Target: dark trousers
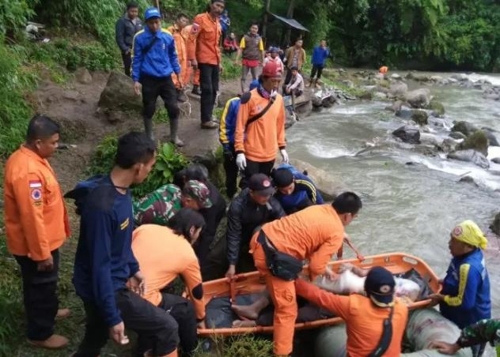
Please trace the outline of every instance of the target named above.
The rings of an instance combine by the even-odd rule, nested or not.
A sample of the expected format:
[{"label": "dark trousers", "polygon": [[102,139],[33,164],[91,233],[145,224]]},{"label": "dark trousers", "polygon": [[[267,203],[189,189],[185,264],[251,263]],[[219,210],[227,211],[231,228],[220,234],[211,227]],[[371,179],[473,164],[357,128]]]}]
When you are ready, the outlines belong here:
[{"label": "dark trousers", "polygon": [[203,124],[212,120],[212,114],[215,103],[217,92],[219,88],[219,65],[199,64],[200,76],[201,97],[200,99],[201,121]]},{"label": "dark trousers", "polygon": [[195,350],[197,346],[198,339],[197,338],[197,321],[194,306],[192,302],[180,296],[171,294],[163,293],[162,296],[162,301],[158,307],[168,312],[168,314],[178,323],[178,334],[183,356],[193,356]]},{"label": "dark trousers", "polygon": [[233,147],[231,150],[224,153],[223,158],[224,158],[223,165],[226,175],[225,183],[226,189],[226,194],[229,199],[232,199],[234,195],[237,191],[237,181],[239,170],[236,164],[236,155]]},{"label": "dark trousers", "polygon": [[41,272],[37,270],[37,263],[26,256],[14,256],[21,269],[23,288],[23,299],[27,324],[27,339],[35,341],[43,341],[49,338],[54,333],[55,319],[58,309],[57,286],[59,266],[59,251],[55,250],[51,252],[53,258],[54,264],[53,270],[49,272]]},{"label": "dark trousers", "polygon": [[[138,334],[139,341],[148,340],[147,348],[152,350],[153,356],[161,356],[172,353],[177,347],[178,343],[178,326],[174,318],[167,313],[162,309],[157,307],[129,290],[125,289],[115,292],[115,300],[126,328],[132,330]],[[86,324],[84,337],[74,357],[95,357],[99,355],[102,348],[106,343],[108,339],[110,326],[107,325],[98,307],[92,302],[83,301],[86,315]],[[138,355],[144,354],[147,350],[137,350]],[[139,348],[147,346],[139,344]]]},{"label": "dark trousers", "polygon": [[317,79],[320,79],[321,77],[324,66],[318,65],[313,65],[310,78],[312,81],[315,77],[317,73]]},{"label": "dark trousers", "polygon": [[246,167],[244,173],[244,175],[240,181],[240,188],[243,189],[247,187],[247,182],[250,178],[254,174],[262,173],[268,176],[270,176],[275,160],[267,162],[257,162],[247,159],[246,160]]},{"label": "dark trousers", "polygon": [[160,96],[164,102],[167,111],[169,116],[169,120],[178,120],[179,114],[180,112],[177,101],[177,92],[171,77],[158,78],[147,76],[142,76],[141,78],[143,101],[143,116],[146,118],[151,118],[154,116],[156,109],[156,104],[158,96]]},{"label": "dark trousers", "polygon": [[131,52],[126,53],[122,52],[121,54],[124,67],[124,73],[128,76],[130,77],[131,75],[131,62],[132,64],[131,56]]},{"label": "dark trousers", "polygon": [[283,87],[284,87],[288,84],[289,84],[292,78],[292,71],[287,66],[286,71],[285,81]]}]

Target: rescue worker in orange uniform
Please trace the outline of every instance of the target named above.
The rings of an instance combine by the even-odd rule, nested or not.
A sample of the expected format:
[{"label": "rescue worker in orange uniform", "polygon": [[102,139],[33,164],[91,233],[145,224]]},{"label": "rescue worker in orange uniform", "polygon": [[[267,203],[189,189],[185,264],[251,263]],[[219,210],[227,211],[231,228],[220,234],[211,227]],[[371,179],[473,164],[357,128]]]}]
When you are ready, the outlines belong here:
[{"label": "rescue worker in orange uniform", "polygon": [[282,96],[277,91],[281,80],[282,72],[281,66],[275,62],[269,62],[264,66],[258,87],[242,95],[236,123],[235,136],[236,163],[239,169],[244,172],[244,176],[240,182],[240,188],[245,188],[250,177],[255,174],[261,173],[270,176],[276,157],[276,153],[279,148],[284,163],[289,163],[288,155],[286,151],[285,132],[285,108]]},{"label": "rescue worker in orange uniform", "polygon": [[185,31],[183,31],[184,27],[188,25],[189,19],[187,15],[181,13],[177,15],[175,23],[171,26],[167,28],[167,31],[171,33],[174,39],[178,58],[178,61],[181,68],[181,72],[179,75],[181,79],[181,83],[178,79],[177,75],[172,74],[172,79],[176,88],[177,92],[177,100],[180,102],[186,102],[187,98],[184,92],[183,86],[189,82],[189,78],[187,54],[187,35]]},{"label": "rescue worker in orange uniform", "polygon": [[188,59],[191,63],[194,69],[199,68],[200,72],[201,97],[200,101],[201,123],[201,129],[215,129],[219,126],[212,119],[213,110],[219,88],[219,76],[222,69],[221,60],[220,39],[222,31],[219,19],[225,7],[225,0],[211,0],[209,11],[197,15],[194,20],[190,35],[190,40],[188,44]]},{"label": "rescue worker in orange uniform", "polygon": [[[364,288],[367,296],[352,294],[348,296],[341,296],[323,290],[299,278],[295,283],[296,294],[311,302],[339,316],[346,322],[347,334],[347,356],[375,356],[396,357],[400,356],[403,336],[408,318],[408,309],[406,303],[394,298],[395,290],[395,280],[391,273],[383,267],[374,267],[369,271],[365,281]],[[386,320],[392,325],[392,335],[389,334],[384,325]]]},{"label": "rescue worker in orange uniform", "polygon": [[[169,312],[168,317],[172,320],[172,324],[178,324],[178,332],[183,356],[192,356],[197,346],[197,325],[205,329],[205,306],[203,298],[202,277],[197,257],[192,246],[198,239],[202,230],[205,225],[205,221],[201,214],[189,208],[183,208],[169,220],[169,228],[163,226],[150,224],[142,225],[134,231],[132,239],[132,250],[140,266],[146,282],[144,298],[153,304]],[[190,301],[180,296],[163,292],[161,291],[174,281],[180,274],[192,300]],[[143,353],[149,349],[145,341],[139,341],[139,352]]]},{"label": "rescue worker in orange uniform", "polygon": [[287,356],[292,353],[294,332],[294,326],[298,312],[294,282],[297,278],[302,269],[302,260],[309,260],[309,271],[311,280],[324,273],[334,279],[336,274],[327,269],[327,264],[343,244],[345,234],[344,229],[357,215],[362,206],[361,200],[355,193],[345,192],[338,196],[331,205],[327,204],[312,206],[294,214],[266,224],[253,235],[250,245],[250,251],[253,255],[255,265],[257,269],[266,280],[267,289],[274,304],[274,354],[280,356]]},{"label": "rescue worker in orange uniform", "polygon": [[[187,63],[188,64],[187,71],[187,81],[184,83],[191,83],[193,86],[191,93],[200,97],[201,93],[199,86],[200,86],[200,72],[198,68],[194,70],[190,60],[188,60]],[[183,28],[182,32],[182,36],[186,39],[186,52],[190,45],[188,41],[192,41],[190,34],[192,30],[193,25],[191,24]]]},{"label": "rescue worker in orange uniform", "polygon": [[59,266],[59,249],[70,235],[68,218],[60,187],[55,173],[47,159],[54,154],[58,146],[60,128],[58,124],[46,116],[35,115],[29,122],[25,144],[10,156],[6,163],[4,182],[5,222],[8,251],[13,255],[20,267],[23,284],[23,296],[27,325],[27,336],[29,343],[37,347],[56,349],[65,347],[68,343],[68,338],[54,334],[55,319],[68,316],[70,311],[66,309],[58,310],[57,286]]}]

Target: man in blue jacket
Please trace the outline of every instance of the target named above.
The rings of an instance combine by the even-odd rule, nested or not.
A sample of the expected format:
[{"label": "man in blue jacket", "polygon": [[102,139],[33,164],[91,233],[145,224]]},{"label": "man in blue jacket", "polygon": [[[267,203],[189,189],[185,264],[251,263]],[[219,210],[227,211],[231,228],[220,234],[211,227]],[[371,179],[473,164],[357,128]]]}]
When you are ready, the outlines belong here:
[{"label": "man in blue jacket", "polygon": [[86,317],[85,335],[74,357],[98,356],[110,336],[118,344],[128,344],[128,339],[125,333],[125,328],[135,331],[139,338],[139,348],[146,345],[153,348],[149,351],[136,351],[142,355],[146,352],[154,356],[177,356],[178,334],[178,325],[172,317],[140,296],[144,291],[144,280],[131,248],[133,225],[132,201],[129,186],[145,181],[155,162],[155,143],[143,133],[131,132],[119,138],[114,167],[108,175],[95,176],[78,184],[75,189],[67,193],[65,197],[74,199],[80,219],[80,234],[75,258],[73,283],[77,294],[83,301]]},{"label": "man in blue jacket", "polygon": [[[237,179],[239,170],[236,164],[235,158],[234,137],[238,112],[240,105],[241,99],[239,96],[230,99],[227,101],[221,117],[219,131],[219,139],[223,149],[223,154],[224,160],[223,164],[226,175],[226,194],[230,199],[234,196],[237,190]],[[249,91],[259,87],[258,79],[251,82]]]},{"label": "man in blue jacket", "polygon": [[152,121],[156,108],[156,103],[158,96],[162,98],[168,113],[170,128],[170,141],[179,147],[185,145],[177,136],[178,127],[179,109],[177,102],[177,93],[176,88],[171,77],[172,73],[176,74],[181,87],[183,86],[174,38],[169,32],[161,28],[161,16],[158,9],[151,7],[146,10],[145,15],[146,26],[144,30],[138,32],[134,38],[132,65],[132,77],[136,94],[140,96],[142,84],[143,107],[143,117],[146,134],[153,140],[153,125]]},{"label": "man in blue jacket", "polygon": [[121,52],[123,61],[125,74],[130,77],[131,71],[131,59],[133,39],[136,33],[142,29],[142,21],[138,18],[139,10],[138,5],[131,1],[127,6],[127,11],[125,15],[116,22],[116,42]]},{"label": "man in blue jacket", "polygon": [[292,166],[288,164],[283,164],[272,172],[271,176],[273,180],[273,184],[277,187],[277,192],[273,195],[280,203],[287,215],[297,212],[312,205],[323,204],[324,201],[320,193],[310,178],[306,175],[301,173]]},{"label": "man in blue jacket", "polygon": [[330,52],[326,44],[326,40],[321,40],[318,46],[314,47],[313,52],[312,59],[311,61],[313,65],[310,78],[310,86],[314,87],[319,79],[321,78],[322,72],[326,61],[330,54]]}]

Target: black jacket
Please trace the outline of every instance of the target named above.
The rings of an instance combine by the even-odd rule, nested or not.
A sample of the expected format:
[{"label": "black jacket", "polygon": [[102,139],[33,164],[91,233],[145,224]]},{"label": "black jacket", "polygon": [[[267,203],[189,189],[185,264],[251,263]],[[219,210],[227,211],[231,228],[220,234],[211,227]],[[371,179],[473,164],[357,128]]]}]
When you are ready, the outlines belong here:
[{"label": "black jacket", "polygon": [[231,203],[227,214],[228,218],[227,237],[227,253],[229,264],[237,264],[241,250],[249,247],[250,240],[256,228],[264,224],[280,218],[286,215],[279,202],[272,196],[267,204],[263,206],[258,204],[251,199],[248,187],[240,193]]},{"label": "black jacket", "polygon": [[204,270],[207,256],[210,250],[210,246],[216,234],[219,225],[226,212],[226,202],[214,184],[210,182],[205,182],[210,192],[210,199],[213,205],[207,209],[203,209],[199,211],[203,216],[205,220],[205,226],[200,237],[193,247],[196,254],[199,260],[201,269]]},{"label": "black jacket", "polygon": [[119,19],[116,24],[116,41],[121,51],[126,52],[132,48],[134,35],[143,28],[142,22],[138,17],[136,20],[136,25],[129,19],[127,15]]}]

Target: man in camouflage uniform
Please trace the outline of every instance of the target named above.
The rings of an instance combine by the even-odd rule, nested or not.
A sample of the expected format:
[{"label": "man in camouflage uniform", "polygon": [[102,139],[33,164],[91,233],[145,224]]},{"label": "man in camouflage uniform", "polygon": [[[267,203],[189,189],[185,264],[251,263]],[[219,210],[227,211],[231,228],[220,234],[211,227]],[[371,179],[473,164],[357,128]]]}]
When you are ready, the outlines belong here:
[{"label": "man in camouflage uniform", "polygon": [[168,184],[161,187],[149,194],[134,203],[134,219],[136,227],[143,224],[155,224],[167,226],[168,220],[183,207],[193,209],[197,211],[203,208],[210,208],[212,203],[209,197],[210,191],[204,183],[194,180],[190,180],[184,186],[182,190],[177,186],[172,184]]}]

